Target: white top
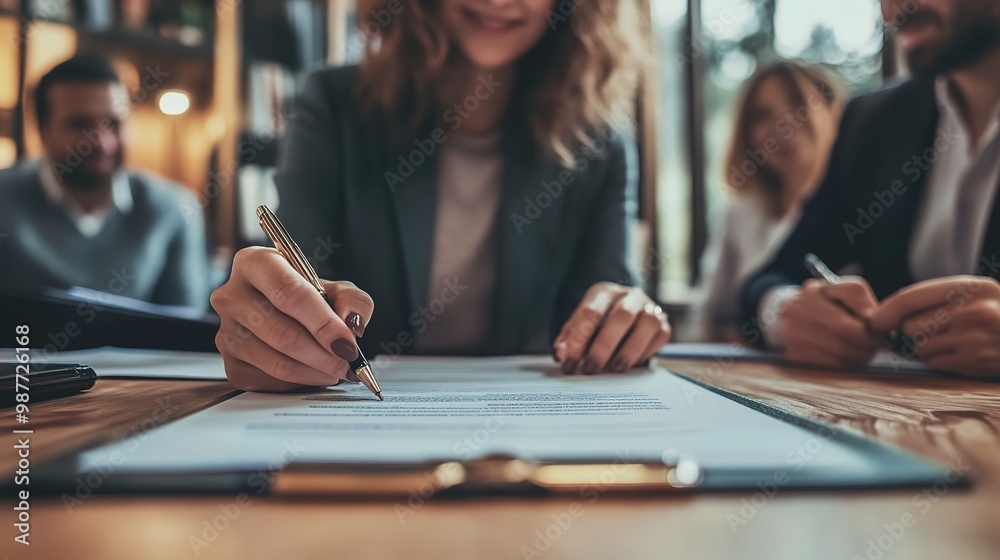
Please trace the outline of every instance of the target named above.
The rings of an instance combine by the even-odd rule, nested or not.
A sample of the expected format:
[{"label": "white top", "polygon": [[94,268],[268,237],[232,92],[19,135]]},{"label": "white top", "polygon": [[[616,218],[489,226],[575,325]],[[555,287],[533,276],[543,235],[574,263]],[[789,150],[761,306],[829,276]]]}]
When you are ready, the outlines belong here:
[{"label": "white top", "polygon": [[496,228],[502,181],[502,157],[499,147],[499,132],[485,135],[452,135],[442,144],[438,164],[438,196],[433,249],[427,304],[421,320],[412,321],[415,335],[415,350],[426,353],[477,353],[488,340],[493,322],[496,258]]},{"label": "white top", "polygon": [[727,201],[724,213],[711,238],[701,263],[701,279],[694,291],[688,337],[694,340],[728,340],[735,336],[739,315],[739,303],[742,286],[755,273],[773,259],[798,221],[802,211],[797,208],[782,217],[774,216],[770,209],[769,200],[761,193],[737,194]]},{"label": "white top", "polygon": [[[1000,181],[1000,103],[993,109],[993,117],[978,142],[974,143],[949,92],[948,77],[941,76],[935,82],[936,99],[939,110],[939,119],[935,136],[935,159],[931,168],[908,253],[910,269],[917,281],[946,276],[967,274],[982,275],[980,261],[983,244]],[[780,312],[786,301],[797,293],[798,287],[784,286],[771,289],[761,300],[758,317],[778,318],[773,321],[761,321],[765,340],[771,348],[781,348],[784,344],[781,335]]]},{"label": "white top", "polygon": [[68,218],[85,237],[94,237],[100,232],[107,220],[112,210],[116,209],[123,214],[127,214],[132,209],[134,202],[132,196],[127,172],[121,169],[112,176],[112,197],[109,203],[90,212],[85,212],[66,191],[64,186],[59,182],[53,170],[53,163],[45,158],[41,163],[39,172],[42,189],[50,203],[61,206],[65,209]]},{"label": "white top", "polygon": [[936,96],[940,117],[936,138],[937,158],[932,166],[917,223],[917,228],[909,250],[909,264],[916,280],[973,273],[977,270],[1000,175],[1000,104],[994,108],[993,117],[976,146],[964,125],[959,111],[949,93],[947,78],[941,77],[936,80]]}]

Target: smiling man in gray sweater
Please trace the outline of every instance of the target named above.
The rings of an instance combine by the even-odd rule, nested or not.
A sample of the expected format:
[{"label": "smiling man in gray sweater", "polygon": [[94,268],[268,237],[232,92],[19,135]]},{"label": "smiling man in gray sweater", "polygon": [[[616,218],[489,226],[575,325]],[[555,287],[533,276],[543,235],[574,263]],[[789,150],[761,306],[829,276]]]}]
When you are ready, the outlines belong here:
[{"label": "smiling man in gray sweater", "polygon": [[125,126],[129,110],[129,95],[108,59],[95,55],[79,55],[57,66],[40,80],[35,96],[38,121],[46,156],[40,161],[26,163],[0,172],[0,293],[32,295],[47,287],[64,288],[80,286],[155,303],[206,309],[208,291],[204,225],[199,203],[188,189],[165,180],[124,171]]}]

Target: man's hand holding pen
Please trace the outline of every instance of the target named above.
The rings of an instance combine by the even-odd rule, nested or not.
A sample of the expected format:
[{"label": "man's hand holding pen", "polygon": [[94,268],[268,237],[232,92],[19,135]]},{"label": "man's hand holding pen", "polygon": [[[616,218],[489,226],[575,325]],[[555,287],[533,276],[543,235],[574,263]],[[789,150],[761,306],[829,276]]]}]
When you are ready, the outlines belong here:
[{"label": "man's hand holding pen", "polygon": [[866,364],[878,350],[894,350],[906,358],[917,359],[934,369],[967,375],[995,375],[1000,373],[1000,283],[990,277],[968,276],[953,276],[919,282],[898,291],[879,302],[867,282],[861,277],[838,278],[826,270],[816,273],[826,279],[808,279],[781,312],[781,327],[786,356],[793,361],[836,366]]},{"label": "man's hand holding pen", "polygon": [[374,304],[370,296],[350,282],[321,281],[330,301],[329,305],[315,288],[291,267],[276,249],[263,247],[249,247],[236,253],[231,278],[212,294],[211,304],[223,320],[215,341],[224,359],[227,375],[232,383],[242,389],[256,391],[286,391],[305,386],[330,386],[349,376],[349,362],[359,358],[355,337],[361,336],[372,315]]},{"label": "man's hand holding pen", "polygon": [[847,276],[840,279],[839,283],[831,284],[816,278],[807,280],[781,313],[782,338],[785,345],[785,354],[792,361],[833,366],[844,365],[861,365],[869,362],[882,345],[882,338],[870,328],[870,320],[878,308],[878,302],[871,288],[863,278]]}]

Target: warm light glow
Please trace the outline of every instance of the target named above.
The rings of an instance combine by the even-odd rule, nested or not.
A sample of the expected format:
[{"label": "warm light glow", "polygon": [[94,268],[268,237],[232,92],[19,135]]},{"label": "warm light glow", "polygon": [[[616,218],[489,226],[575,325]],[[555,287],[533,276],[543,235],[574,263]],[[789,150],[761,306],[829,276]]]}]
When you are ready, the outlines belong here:
[{"label": "warm light glow", "polygon": [[167,115],[179,115],[185,113],[190,106],[190,102],[189,97],[185,93],[177,91],[169,91],[162,94],[159,99],[159,107],[161,112]]},{"label": "warm light glow", "polygon": [[0,137],[0,169],[1,169],[13,166],[16,161],[16,145],[13,139],[4,137]]},{"label": "warm light glow", "polygon": [[[77,51],[77,30],[64,24],[48,23],[40,20],[32,22],[25,51],[26,61],[25,75],[26,92],[32,92],[42,76],[58,64],[73,56]],[[31,95],[27,95],[24,113],[26,126],[25,135],[25,157],[36,158],[45,154],[34,118],[29,118],[36,113]]]},{"label": "warm light glow", "polygon": [[17,40],[19,29],[18,22],[12,18],[0,18],[0,37],[10,38],[12,40],[0,42],[0,109],[11,109],[16,106],[18,94],[18,77],[17,73],[18,63],[18,48],[21,42]]}]

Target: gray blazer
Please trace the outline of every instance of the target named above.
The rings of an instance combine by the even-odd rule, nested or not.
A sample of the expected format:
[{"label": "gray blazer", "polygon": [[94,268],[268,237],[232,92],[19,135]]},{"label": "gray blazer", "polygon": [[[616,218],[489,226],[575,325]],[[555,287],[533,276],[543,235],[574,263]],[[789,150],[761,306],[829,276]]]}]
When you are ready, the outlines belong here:
[{"label": "gray blazer", "polygon": [[96,237],[84,237],[70,220],[64,208],[49,202],[41,185],[38,162],[28,162],[0,172],[0,294],[37,295],[46,287],[63,289],[79,286],[159,304],[186,306],[207,310],[209,290],[204,226],[200,202],[189,189],[157,177],[128,173],[133,205],[126,213],[114,209]]},{"label": "gray blazer", "polygon": [[[390,134],[399,128],[360,109],[355,88],[356,66],[324,69],[309,76],[282,149],[276,181],[279,191],[278,215],[323,278],[350,280],[373,296],[375,312],[360,343],[365,353],[412,353],[413,333],[423,325],[420,309],[427,304],[437,202],[436,160],[439,144],[461,124],[454,113],[444,116],[440,126],[430,121],[420,134],[402,141]],[[507,122],[503,135],[504,172],[497,230],[497,274],[493,332],[487,352],[494,355],[546,350],[588,287],[601,280],[632,285],[635,279],[627,263],[629,230],[637,210],[635,160],[632,145],[612,130],[603,131],[595,150],[577,152],[577,170],[567,170],[550,157],[538,156],[525,127],[516,122]]]}]

